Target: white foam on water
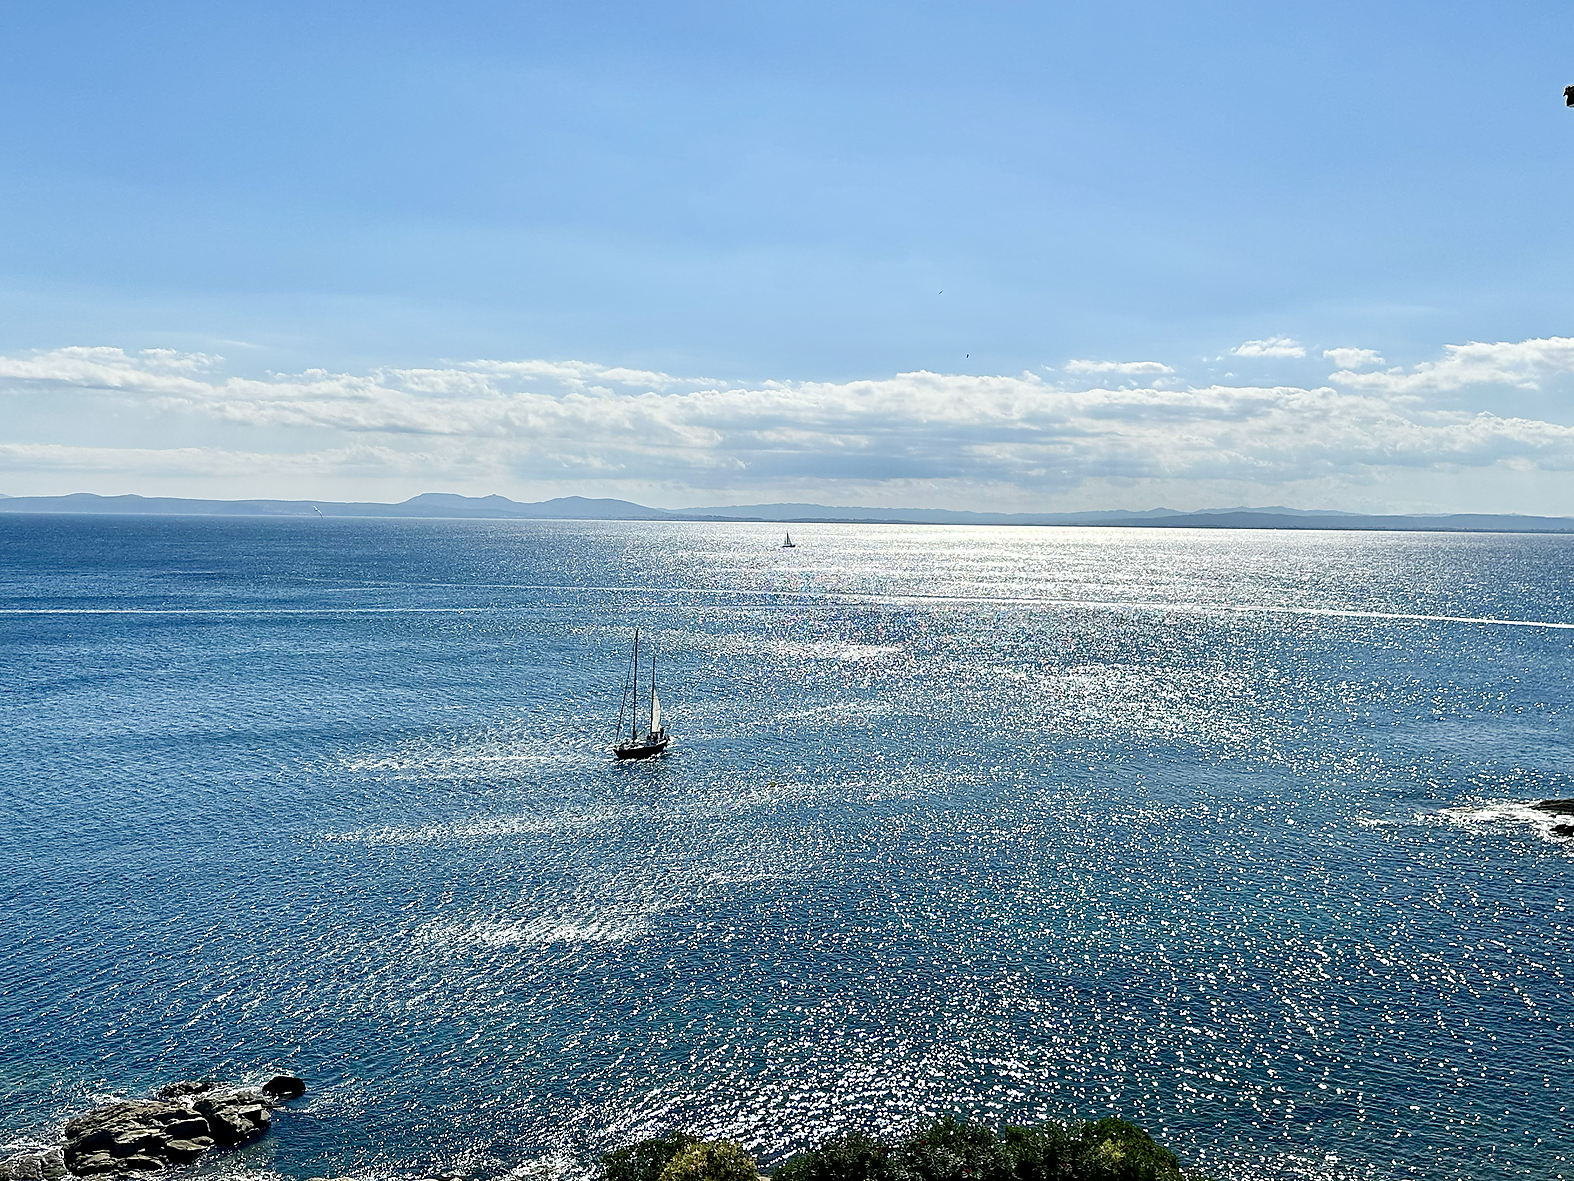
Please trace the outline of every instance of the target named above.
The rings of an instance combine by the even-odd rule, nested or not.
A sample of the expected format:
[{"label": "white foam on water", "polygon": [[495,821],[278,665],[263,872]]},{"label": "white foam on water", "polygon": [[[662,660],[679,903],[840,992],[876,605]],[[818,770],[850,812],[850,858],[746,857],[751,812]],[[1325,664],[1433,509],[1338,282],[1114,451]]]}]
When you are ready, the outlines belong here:
[{"label": "white foam on water", "polygon": [[374,755],[344,760],[343,770],[359,772],[412,772],[424,778],[450,776],[456,771],[494,771],[501,767],[532,766],[564,760],[563,754],[539,748],[526,747],[494,753],[460,753],[392,755]]},{"label": "white foam on water", "polygon": [[524,1181],[561,1181],[565,1178],[586,1176],[588,1171],[571,1153],[558,1151],[532,1158],[528,1158],[509,1170],[506,1176]]},{"label": "white foam on water", "polygon": [[849,663],[898,655],[903,649],[897,645],[839,644],[834,646],[834,658],[840,662]]},{"label": "white foam on water", "polygon": [[44,1151],[57,1146],[57,1142],[49,1142],[33,1137],[25,1136],[19,1139],[0,1142],[0,1159],[13,1154],[30,1153]]},{"label": "white foam on water", "polygon": [[320,834],[323,840],[371,845],[410,845],[472,840],[488,840],[537,834],[581,832],[620,824],[650,815],[652,811],[648,806],[540,815],[476,817],[420,826],[387,826],[379,828],[336,831],[332,830]]},{"label": "white foam on water", "polygon": [[[1465,828],[1510,825],[1531,828],[1543,841],[1562,846],[1574,846],[1574,833],[1556,831],[1574,826],[1574,816],[1555,813],[1533,806],[1537,802],[1517,801],[1504,801],[1478,806],[1442,808],[1437,814],[1450,822]],[[1425,821],[1425,815],[1416,818]]]},{"label": "white foam on water", "polygon": [[626,943],[644,933],[645,923],[641,917],[632,920],[575,922],[571,920],[543,918],[517,923],[481,922],[472,924],[467,928],[449,928],[460,941],[476,943],[491,947],[528,946],[543,947],[555,944],[581,944]]}]

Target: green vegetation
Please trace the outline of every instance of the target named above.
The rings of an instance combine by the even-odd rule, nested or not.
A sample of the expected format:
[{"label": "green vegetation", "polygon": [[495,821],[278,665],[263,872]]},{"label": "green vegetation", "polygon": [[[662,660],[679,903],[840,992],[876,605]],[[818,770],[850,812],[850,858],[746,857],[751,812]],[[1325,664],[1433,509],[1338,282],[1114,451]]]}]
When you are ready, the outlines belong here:
[{"label": "green vegetation", "polygon": [[1082,1170],[1079,1175],[1091,1181],[1166,1181],[1180,1177],[1179,1162],[1174,1154],[1156,1143],[1146,1132],[1125,1120],[1111,1117],[1084,1124],[1079,1130],[1077,1159]]},{"label": "green vegetation", "polygon": [[1069,1131],[1059,1123],[1047,1123],[1036,1127],[1007,1127],[1003,1134],[1004,1147],[1011,1161],[1011,1172],[1015,1181],[1058,1181],[1072,1174],[1078,1153],[1078,1145]]},{"label": "green vegetation", "polygon": [[[790,1158],[776,1170],[769,1181],[1182,1181],[1179,1160],[1140,1128],[1119,1118],[1106,1118],[1069,1127],[1053,1122],[1033,1127],[1008,1127],[998,1133],[988,1125],[945,1117],[891,1144],[861,1133],[847,1134]],[[729,1141],[702,1141],[681,1132],[606,1154],[602,1159],[605,1181],[760,1181],[756,1163],[739,1145]]]},{"label": "green vegetation", "polygon": [[739,1145],[730,1141],[721,1140],[695,1143],[684,1149],[671,1159],[659,1176],[659,1181],[761,1181],[754,1159]]},{"label": "green vegetation", "polygon": [[657,1181],[669,1163],[682,1151],[701,1142],[698,1138],[683,1132],[675,1132],[666,1136],[644,1140],[632,1146],[605,1154],[601,1159],[604,1181]]},{"label": "green vegetation", "polygon": [[771,1181],[898,1181],[888,1147],[874,1138],[855,1132],[826,1142],[816,1149],[793,1157],[774,1172]]}]

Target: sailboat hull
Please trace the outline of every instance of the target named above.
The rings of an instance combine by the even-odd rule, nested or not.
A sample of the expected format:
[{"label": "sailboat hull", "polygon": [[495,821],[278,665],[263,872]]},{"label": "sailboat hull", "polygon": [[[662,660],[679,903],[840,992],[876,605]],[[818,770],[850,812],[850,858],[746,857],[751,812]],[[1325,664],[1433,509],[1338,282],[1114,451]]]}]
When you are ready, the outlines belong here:
[{"label": "sailboat hull", "polygon": [[638,740],[619,743],[612,748],[617,760],[629,760],[650,758],[663,754],[671,742],[671,737],[664,734],[657,737],[646,737]]}]

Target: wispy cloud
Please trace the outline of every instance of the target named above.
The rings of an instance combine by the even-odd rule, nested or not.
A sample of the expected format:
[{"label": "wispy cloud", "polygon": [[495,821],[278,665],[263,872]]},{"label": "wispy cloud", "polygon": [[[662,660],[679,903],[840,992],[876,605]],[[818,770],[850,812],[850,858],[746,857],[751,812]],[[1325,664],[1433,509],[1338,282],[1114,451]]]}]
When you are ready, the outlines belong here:
[{"label": "wispy cloud", "polygon": [[1084,362],[1084,374],[1153,380],[1066,391],[1035,376],[970,376],[914,372],[868,381],[735,384],[573,361],[472,361],[439,368],[385,369],[359,374],[315,370],[261,378],[225,376],[216,357],[78,348],[0,360],[0,393],[47,393],[51,402],[109,398],[126,422],[157,417],[176,433],[167,448],[80,446],[70,440],[0,444],[0,470],[100,472],[406,478],[422,487],[437,480],[506,486],[532,484],[663,487],[680,497],[710,488],[815,488],[832,497],[838,488],[991,487],[1037,496],[1101,481],[1238,481],[1265,488],[1312,479],[1367,480],[1375,473],[1507,466],[1574,471],[1574,428],[1548,422],[1423,406],[1414,390],[1574,367],[1574,339],[1456,347],[1440,361],[1408,373],[1342,373],[1344,389],[1223,385],[1185,386],[1158,362]]},{"label": "wispy cloud", "polygon": [[337,476],[406,474],[417,477],[453,459],[449,456],[362,445],[312,452],[290,453],[240,451],[209,447],[137,448],[25,443],[0,443],[0,470],[151,475],[231,477],[241,475],[294,477],[330,475]]},{"label": "wispy cloud", "polygon": [[1305,356],[1305,348],[1301,343],[1287,336],[1276,336],[1261,340],[1246,341],[1229,351],[1231,355],[1255,358],[1299,358]]},{"label": "wispy cloud", "polygon": [[1408,371],[1398,367],[1377,373],[1356,373],[1350,365],[1328,379],[1346,387],[1390,394],[1416,394],[1454,390],[1475,385],[1503,385],[1532,389],[1549,376],[1574,373],[1574,337],[1535,338],[1519,342],[1473,343],[1446,346],[1442,360],[1420,363]]},{"label": "wispy cloud", "polygon": [[1175,375],[1175,369],[1158,361],[1130,361],[1126,362],[1082,360],[1074,359],[1065,364],[1064,371],[1074,375],[1117,375],[1131,377],[1147,377],[1152,378]]},{"label": "wispy cloud", "polygon": [[1376,350],[1351,347],[1324,349],[1321,356],[1331,361],[1342,370],[1355,370],[1385,363],[1384,359]]}]

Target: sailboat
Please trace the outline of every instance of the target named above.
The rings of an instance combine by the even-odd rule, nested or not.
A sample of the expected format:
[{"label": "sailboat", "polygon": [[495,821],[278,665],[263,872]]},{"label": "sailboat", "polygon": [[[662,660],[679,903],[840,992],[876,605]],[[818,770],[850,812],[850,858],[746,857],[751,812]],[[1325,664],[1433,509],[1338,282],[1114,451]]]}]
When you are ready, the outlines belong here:
[{"label": "sailboat", "polygon": [[796,548],[796,543],[793,542],[790,536],[790,532],[787,532],[781,548]]},{"label": "sailboat", "polygon": [[[612,749],[617,759],[622,760],[649,758],[664,753],[672,738],[666,731],[662,719],[661,707],[656,687],[655,659],[653,653],[650,660],[649,726],[644,735],[640,733],[640,682],[639,630],[635,629],[630,675],[625,683],[617,734],[618,738]],[[631,718],[627,739],[623,738],[625,717]]]}]

